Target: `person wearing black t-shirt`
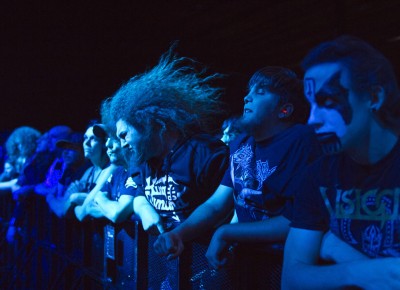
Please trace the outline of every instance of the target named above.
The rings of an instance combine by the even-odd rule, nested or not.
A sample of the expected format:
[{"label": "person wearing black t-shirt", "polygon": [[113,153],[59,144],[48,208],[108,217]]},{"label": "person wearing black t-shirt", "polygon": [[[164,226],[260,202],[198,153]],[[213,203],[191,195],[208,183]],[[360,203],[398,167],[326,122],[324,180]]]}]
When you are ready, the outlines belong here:
[{"label": "person wearing black t-shirt", "polygon": [[183,223],[171,232],[161,235],[155,244],[155,248],[158,253],[173,258],[181,254],[184,242],[192,240],[206,231],[218,226],[231,211],[235,208],[237,223],[226,224],[219,227],[213,236],[206,255],[210,264],[214,268],[220,268],[226,264],[226,250],[232,245],[238,242],[264,242],[279,241],[283,242],[289,229],[289,220],[281,215],[286,209],[286,203],[291,199],[291,193],[286,190],[287,185],[293,175],[319,156],[319,147],[313,131],[310,127],[298,124],[305,122],[308,112],[307,102],[302,95],[302,83],[293,72],[288,69],[279,67],[265,67],[254,74],[249,83],[249,93],[244,99],[244,112],[237,124],[245,133],[237,137],[230,145],[230,165],[223,179],[215,193],[205,202]]},{"label": "person wearing black t-shirt", "polygon": [[[308,168],[303,174],[298,176],[291,186],[296,192],[291,227],[286,243],[282,281],[282,289],[342,289],[346,287],[355,287],[365,289],[400,289],[400,230],[399,207],[400,180],[398,176],[400,168],[400,146],[398,134],[400,126],[400,94],[393,68],[388,60],[378,51],[363,41],[350,36],[343,36],[334,40],[323,43],[312,50],[303,62],[306,97],[311,105],[309,123],[326,140],[332,154],[322,158]],[[322,259],[329,259],[333,264],[319,263],[320,254]]]},{"label": "person wearing black t-shirt", "polygon": [[116,135],[120,139],[122,146],[130,151],[131,157],[130,163],[132,180],[136,191],[134,202],[134,210],[143,220],[142,211],[143,206],[150,203],[162,218],[153,220],[154,224],[143,222],[145,229],[157,228],[169,231],[181,223],[214,192],[220,181],[228,164],[228,147],[220,140],[210,134],[215,127],[215,115],[220,114],[219,89],[211,86],[210,81],[216,79],[216,76],[204,77],[193,68],[189,59],[177,57],[170,51],[161,58],[160,63],[147,72],[132,78],[118,90],[108,102],[110,126],[116,128]]}]

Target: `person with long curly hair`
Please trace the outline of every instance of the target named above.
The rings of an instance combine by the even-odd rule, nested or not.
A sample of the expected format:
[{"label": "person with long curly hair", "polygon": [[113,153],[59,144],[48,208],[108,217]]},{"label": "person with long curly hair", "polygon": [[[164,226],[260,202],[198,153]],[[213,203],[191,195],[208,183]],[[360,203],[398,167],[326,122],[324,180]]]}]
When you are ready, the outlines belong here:
[{"label": "person with long curly hair", "polygon": [[[227,146],[214,135],[215,119],[221,111],[220,89],[211,85],[211,82],[217,79],[218,75],[207,75],[204,70],[198,72],[194,61],[187,58],[176,56],[171,50],[162,56],[158,64],[146,72],[133,77],[120,88],[110,100],[110,113],[112,126],[116,127],[116,134],[119,138],[123,147],[129,150],[132,155],[130,162],[133,181],[132,186],[137,188],[134,200],[134,212],[140,215],[140,209],[150,202],[162,218],[155,221],[155,227],[169,231],[185,221],[198,206],[208,199],[217,187],[227,167],[229,158]],[[168,278],[174,275],[172,269],[168,274]],[[163,283],[173,283],[167,278]]]},{"label": "person with long curly hair", "polygon": [[187,58],[178,57],[170,51],[161,57],[159,64],[148,71],[133,77],[118,90],[109,102],[111,121],[116,127],[116,133],[121,141],[122,146],[131,152],[131,165],[138,166],[132,174],[136,175],[135,182],[139,185],[138,196],[146,197],[161,215],[166,229],[171,229],[186,219],[194,209],[208,198],[216,188],[226,168],[228,159],[228,151],[226,146],[219,140],[211,135],[215,121],[216,115],[220,113],[220,89],[213,87],[210,83],[218,77],[217,75],[203,76],[204,72],[199,72],[195,69],[194,62]]}]

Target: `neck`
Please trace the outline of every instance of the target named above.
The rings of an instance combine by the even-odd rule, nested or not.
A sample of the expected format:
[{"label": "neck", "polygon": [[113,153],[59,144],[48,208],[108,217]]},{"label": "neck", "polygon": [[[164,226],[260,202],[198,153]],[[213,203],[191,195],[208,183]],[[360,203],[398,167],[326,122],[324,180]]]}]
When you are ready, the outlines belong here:
[{"label": "neck", "polygon": [[172,135],[165,136],[164,143],[164,148],[161,154],[161,159],[164,159],[171,151],[177,143],[178,141],[179,143],[179,135],[177,134],[170,134]]},{"label": "neck", "polygon": [[362,164],[373,164],[378,162],[388,155],[394,147],[398,140],[398,136],[392,131],[384,127],[377,123],[374,123],[369,131],[365,134],[364,138],[360,141],[352,148],[345,150],[348,155],[356,162]]},{"label": "neck", "polygon": [[260,141],[267,139],[280,133],[284,131],[293,125],[292,123],[284,123],[280,122],[269,128],[266,126],[257,130],[256,130],[251,134],[257,142]]},{"label": "neck", "polygon": [[97,168],[104,169],[107,165],[109,162],[109,161],[108,157],[101,157],[100,159],[96,160],[91,160],[92,163],[95,168]]}]

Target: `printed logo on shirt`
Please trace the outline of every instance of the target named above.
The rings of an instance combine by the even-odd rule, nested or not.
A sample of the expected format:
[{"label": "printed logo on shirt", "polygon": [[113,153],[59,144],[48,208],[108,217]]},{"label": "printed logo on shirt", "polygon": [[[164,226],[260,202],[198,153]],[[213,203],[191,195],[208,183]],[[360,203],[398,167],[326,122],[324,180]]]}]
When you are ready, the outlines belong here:
[{"label": "printed logo on shirt", "polygon": [[171,176],[168,176],[168,185],[167,182],[167,177],[165,176],[159,179],[155,178],[152,181],[150,176],[146,180],[145,190],[145,194],[148,200],[157,210],[166,211],[173,211],[185,208],[190,204],[184,202],[181,197],[186,190],[186,186],[178,184]]},{"label": "printed logo on shirt", "polygon": [[232,172],[231,172],[233,184],[237,183],[241,184],[245,188],[249,188],[258,191],[262,188],[263,183],[269,176],[275,172],[277,166],[270,167],[268,161],[257,160],[253,161],[254,157],[254,153],[250,145],[246,144],[237,150],[231,157],[231,164]]},{"label": "printed logo on shirt", "polygon": [[[399,212],[400,188],[388,189],[372,189],[368,190],[354,189],[346,190],[320,187],[320,192],[331,218],[331,230],[339,235],[347,242],[354,245],[359,244],[363,252],[372,257],[376,257],[382,254],[390,256],[400,256],[399,248],[400,248],[399,240],[396,236],[399,230]],[[332,204],[328,196],[332,196],[335,204]]]},{"label": "printed logo on shirt", "polygon": [[125,184],[125,188],[127,188],[131,187],[136,188],[138,187],[136,183],[133,181],[132,177],[129,177],[126,182]]}]

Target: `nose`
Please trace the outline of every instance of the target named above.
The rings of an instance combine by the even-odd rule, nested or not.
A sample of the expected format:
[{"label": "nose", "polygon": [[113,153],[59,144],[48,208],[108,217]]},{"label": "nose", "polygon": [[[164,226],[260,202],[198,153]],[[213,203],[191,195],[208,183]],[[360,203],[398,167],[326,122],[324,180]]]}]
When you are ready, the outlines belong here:
[{"label": "nose", "polygon": [[310,114],[308,120],[308,124],[312,126],[316,130],[317,130],[322,127],[323,123],[322,117],[323,113],[320,108],[316,105],[312,104],[311,107]]},{"label": "nose", "polygon": [[110,149],[112,149],[112,143],[110,138],[108,138],[105,144],[106,147]]},{"label": "nose", "polygon": [[252,101],[252,98],[250,94],[247,94],[244,98],[244,103],[246,104]]}]

